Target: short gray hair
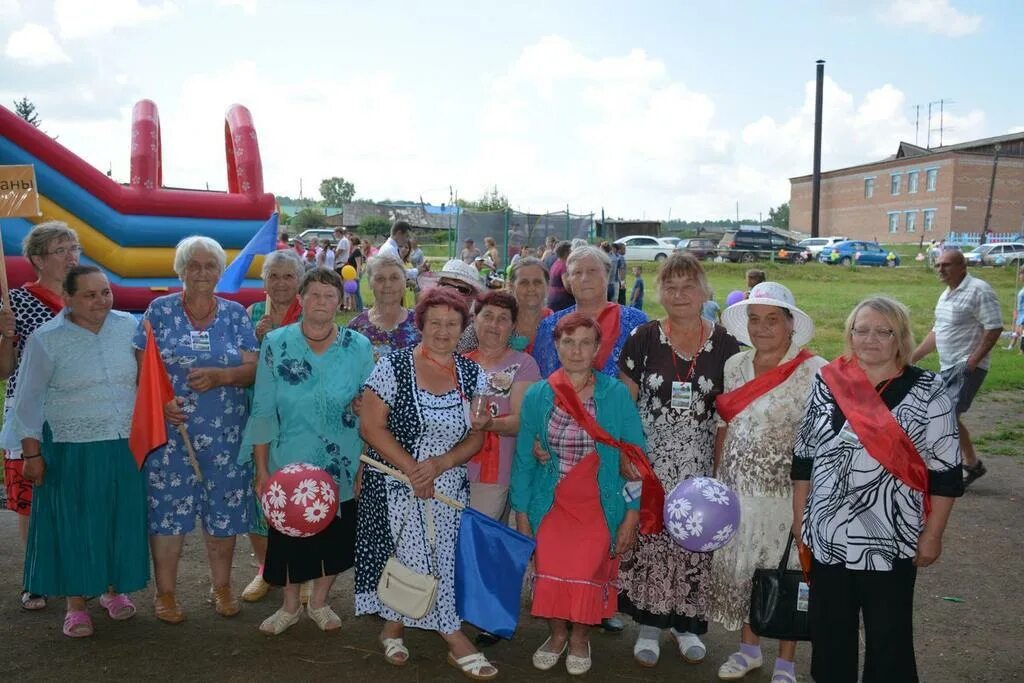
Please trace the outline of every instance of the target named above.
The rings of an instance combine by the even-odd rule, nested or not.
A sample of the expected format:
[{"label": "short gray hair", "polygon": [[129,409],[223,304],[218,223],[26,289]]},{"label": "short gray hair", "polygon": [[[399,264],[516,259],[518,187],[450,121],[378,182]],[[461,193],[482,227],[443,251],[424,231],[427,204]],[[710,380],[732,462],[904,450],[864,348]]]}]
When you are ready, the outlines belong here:
[{"label": "short gray hair", "polygon": [[541,269],[545,282],[549,283],[549,272],[544,266],[541,260],[532,256],[525,256],[516,261],[511,267],[509,279],[510,286],[515,284],[518,278],[519,271],[523,268],[535,266]]},{"label": "short gray hair", "polygon": [[176,245],[173,268],[179,279],[183,279],[188,263],[193,257],[197,251],[204,251],[212,255],[217,259],[222,274],[226,264],[226,253],[219,243],[211,238],[199,235],[193,235],[184,238]]},{"label": "short gray hair", "polygon": [[35,225],[24,238],[22,244],[23,255],[27,258],[35,269],[36,267],[31,256],[46,256],[48,247],[54,242],[68,240],[78,242],[78,234],[63,221],[52,220]]},{"label": "short gray hair", "polygon": [[872,310],[886,318],[892,326],[896,347],[896,362],[901,367],[911,364],[913,351],[916,346],[910,320],[910,311],[905,305],[896,300],[886,296],[876,295],[863,300],[856,305],[847,318],[844,327],[844,352],[847,358],[853,359],[852,336],[853,328],[856,318],[860,311],[866,308]]},{"label": "short gray hair", "polygon": [[588,246],[588,242],[582,238],[575,238],[571,240],[571,246],[572,250],[576,250],[586,246]]},{"label": "short gray hair", "polygon": [[566,272],[570,271],[573,265],[581,260],[589,257],[595,259],[600,264],[604,266],[606,277],[610,278],[612,271],[612,265],[608,254],[598,247],[584,243],[583,246],[576,247],[571,251],[566,260]]},{"label": "short gray hair", "polygon": [[305,273],[304,264],[294,249],[283,249],[274,251],[264,257],[261,273],[261,278],[266,281],[271,269],[277,266],[288,265],[294,269],[297,280],[301,281]]},{"label": "short gray hair", "polygon": [[380,268],[395,267],[402,271],[404,277],[405,271],[404,264],[391,254],[380,254],[369,258],[366,262],[365,269],[368,280],[372,280],[375,274]]}]

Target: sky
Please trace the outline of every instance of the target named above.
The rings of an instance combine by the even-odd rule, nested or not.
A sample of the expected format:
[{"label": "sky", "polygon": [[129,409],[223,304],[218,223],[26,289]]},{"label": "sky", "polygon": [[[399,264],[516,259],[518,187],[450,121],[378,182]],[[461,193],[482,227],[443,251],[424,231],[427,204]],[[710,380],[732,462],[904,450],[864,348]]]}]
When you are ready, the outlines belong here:
[{"label": "sky", "polygon": [[358,198],[446,202],[453,196],[474,200],[494,185],[519,210],[593,213],[623,218],[704,220],[734,216],[754,217],[789,199],[789,178],[812,172],[815,60],[825,59],[823,169],[837,168],[891,156],[901,140],[927,145],[928,103],[933,104],[931,145],[939,145],[939,100],[943,100],[942,143],[950,143],[1024,130],[1024,96],[1018,86],[1024,7],[1014,0],[812,0],[707,2],[622,0],[355,2],[347,0],[0,0],[0,103],[8,107],[25,95],[36,104],[45,132],[122,183],[129,178],[131,107],[145,97],[157,103],[161,123],[164,182],[167,186],[227,189],[223,133],[224,111],[235,102],[250,108],[257,130],[267,191],[315,198],[320,179],[340,175],[355,183]]}]

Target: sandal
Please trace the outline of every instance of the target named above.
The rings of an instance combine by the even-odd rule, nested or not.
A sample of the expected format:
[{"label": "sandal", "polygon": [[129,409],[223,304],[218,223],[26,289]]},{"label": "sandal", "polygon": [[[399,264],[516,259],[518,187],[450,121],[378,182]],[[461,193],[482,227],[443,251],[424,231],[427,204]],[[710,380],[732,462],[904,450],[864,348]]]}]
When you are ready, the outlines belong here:
[{"label": "sandal", "polygon": [[257,602],[261,600],[266,596],[270,589],[270,584],[266,582],[261,574],[257,574],[241,593],[242,600],[249,602]]},{"label": "sandal", "polygon": [[544,671],[550,670],[558,664],[563,654],[567,651],[568,643],[567,640],[560,652],[554,652],[543,649],[550,643],[550,636],[534,653],[532,658],[533,666],[539,670]]},{"label": "sandal", "polygon": [[230,585],[228,584],[218,587],[211,587],[210,594],[208,602],[214,606],[217,614],[226,617],[231,617],[237,615],[240,611],[240,605],[238,601],[234,596]]},{"label": "sandal", "polygon": [[47,604],[46,596],[32,593],[28,591],[23,591],[20,599],[22,608],[29,611],[34,611],[44,609]]},{"label": "sandal", "polygon": [[394,666],[403,666],[408,662],[409,656],[409,651],[404,645],[403,638],[386,638],[382,636],[379,640],[384,648],[384,655],[387,662]]},{"label": "sandal", "polygon": [[698,664],[702,662],[706,655],[706,647],[699,637],[695,634],[688,632],[680,632],[673,628],[670,631],[678,646],[682,658],[687,662],[693,664]]},{"label": "sandal", "polygon": [[340,629],[342,625],[340,618],[329,605],[325,604],[315,609],[308,605],[306,607],[307,614],[317,625],[321,631],[331,631]]},{"label": "sandal", "polygon": [[282,608],[263,621],[259,627],[260,632],[266,635],[279,635],[295,624],[301,619],[302,611],[301,607],[294,613],[288,613]]},{"label": "sandal", "polygon": [[172,624],[179,624],[185,620],[185,614],[180,604],[172,591],[167,593],[156,593],[154,600],[154,612],[157,619],[165,623]]},{"label": "sandal", "polygon": [[797,683],[797,679],[787,671],[778,669],[775,669],[770,683]]},{"label": "sandal", "polygon": [[[468,655],[458,659],[449,651],[447,659],[451,665],[461,670],[466,677],[475,680],[491,680],[497,677],[499,671],[489,661],[486,656],[479,652]],[[489,673],[482,673],[483,671],[489,669]]]},{"label": "sandal", "polygon": [[638,637],[634,646],[633,651],[634,660],[641,666],[650,668],[656,666],[660,657],[660,642],[656,639],[644,638]]},{"label": "sandal", "polygon": [[728,660],[720,666],[718,673],[719,680],[737,680],[742,678],[749,672],[762,666],[763,662],[763,657],[753,658],[749,657],[738,650],[732,654]]},{"label": "sandal", "polygon": [[566,669],[569,674],[575,676],[579,676],[585,674],[591,669],[592,664],[591,649],[589,641],[588,643],[588,653],[586,657],[582,657],[572,654],[568,654],[566,658]]},{"label": "sandal", "polygon": [[63,624],[63,632],[65,636],[72,638],[80,638],[92,636],[94,633],[93,625],[89,615],[85,610],[67,611]]},{"label": "sandal", "polygon": [[120,593],[115,595],[107,594],[100,596],[99,603],[107,612],[110,618],[114,620],[126,620],[132,618],[136,613],[136,609],[129,597],[126,594]]},{"label": "sandal", "polygon": [[301,584],[300,589],[300,605],[308,605],[309,600],[313,589],[313,581],[311,580],[305,582]]}]

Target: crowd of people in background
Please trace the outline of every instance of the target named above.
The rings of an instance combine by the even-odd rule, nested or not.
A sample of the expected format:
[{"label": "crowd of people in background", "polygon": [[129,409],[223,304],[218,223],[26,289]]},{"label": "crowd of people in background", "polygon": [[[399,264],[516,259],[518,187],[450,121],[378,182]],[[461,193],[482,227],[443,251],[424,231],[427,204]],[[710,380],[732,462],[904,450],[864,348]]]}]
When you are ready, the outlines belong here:
[{"label": "crowd of people in background", "polygon": [[[677,251],[659,264],[648,293],[639,266],[629,291],[623,245],[547,238],[541,251],[525,249],[504,264],[494,239],[466,239],[457,255],[435,272],[406,223],[396,222],[381,247],[340,228],[331,241],[282,243],[262,261],[266,299],[246,308],[213,293],[227,259],[218,242],[198,235],[180,241],[173,260],[182,291],[155,298],[141,320],[116,310],[107,277],[96,267],[79,265],[79,236],[62,222],[34,226],[23,246],[38,280],[10,292],[10,308],[0,310],[0,374],[8,379],[2,435],[8,506],[17,513],[26,556],[21,606],[41,610],[51,595],[65,598],[64,635],[85,638],[95,631],[85,600],[94,595],[113,621],[137,614],[129,594],[153,582],[153,615],[163,623],[180,624],[192,608],[177,598],[184,538],[200,526],[210,575],[209,604],[224,618],[240,612],[231,570],[237,536],[248,535],[259,569],[239,597],[257,603],[278,587],[282,603],[258,627],[265,635],[281,635],[306,615],[324,632],[343,625],[329,601],[337,575],[355,568],[354,612],[381,617],[379,647],[388,663],[403,667],[411,658],[405,635],[409,627],[437,632],[451,664],[473,680],[490,680],[499,670],[481,650],[497,638],[467,635],[455,599],[455,550],[462,512],[435,499],[440,493],[536,540],[530,614],[548,621],[548,635],[532,654],[533,667],[582,675],[593,668],[592,629],[622,630],[621,613],[638,625],[632,654],[639,667],[656,666],[666,641],[688,663],[704,661],[709,621],[739,633],[738,650],[723,657],[718,676],[730,681],[764,665],[761,642],[748,623],[753,571],[776,566],[793,541],[810,551],[812,674],[818,682],[857,680],[859,623],[865,631],[864,680],[917,680],[912,633],[915,572],[937,560],[954,499],[986,472],[962,419],[983,381],[1003,324],[993,288],[967,273],[962,253],[946,249],[934,259],[943,290],[929,335],[915,345],[907,308],[889,297],[867,297],[851,310],[842,331],[845,352],[831,363],[809,351],[816,327],[787,287],[751,269],[741,301],[719,307],[700,261]],[[645,470],[667,492],[686,479],[715,476],[739,496],[743,513],[733,542],[715,553],[693,552],[641,524],[641,481]],[[339,513],[322,532],[302,539],[269,528],[256,498],[274,473],[301,461],[323,469],[335,483]],[[151,333],[175,394],[163,410],[169,439],[138,467],[127,445],[138,367]],[[438,580],[436,604],[415,619],[381,601],[377,581],[390,558]],[[771,674],[773,683],[795,683],[796,642],[781,641]],[[346,267],[373,293],[370,305],[342,286]],[[408,484],[359,463],[363,454],[404,474]],[[643,306],[653,293],[665,312],[650,320]],[[913,365],[937,350],[939,374]]]}]

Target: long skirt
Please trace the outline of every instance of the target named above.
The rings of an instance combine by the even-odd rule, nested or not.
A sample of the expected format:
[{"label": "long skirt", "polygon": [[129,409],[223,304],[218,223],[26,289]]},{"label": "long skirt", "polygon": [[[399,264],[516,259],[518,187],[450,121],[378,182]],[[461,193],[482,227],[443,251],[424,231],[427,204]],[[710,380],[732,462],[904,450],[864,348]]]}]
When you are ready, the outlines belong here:
[{"label": "long skirt", "polygon": [[357,500],[350,500],[340,503],[337,515],[324,530],[313,536],[301,538],[288,536],[270,527],[268,534],[268,543],[263,578],[272,585],[283,586],[289,583],[299,583],[322,577],[340,574],[353,566],[355,550],[357,515]]},{"label": "long skirt", "polygon": [[618,572],[618,559],[610,557],[611,540],[600,499],[597,476],[600,461],[597,453],[591,453],[575,466],[557,485],[552,507],[544,517],[537,532],[535,556],[536,578],[531,612],[533,616],[560,619],[583,624],[599,624],[603,619],[613,617],[617,610],[617,592],[614,586]]},{"label": "long skirt", "polygon": [[44,437],[42,450],[46,468],[43,483],[35,487],[25,559],[25,589],[32,593],[56,596],[94,596],[105,593],[111,585],[117,592],[129,593],[144,588],[149,580],[149,562],[145,481],[124,439],[81,443],[55,443]]}]

